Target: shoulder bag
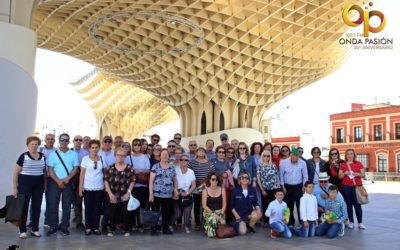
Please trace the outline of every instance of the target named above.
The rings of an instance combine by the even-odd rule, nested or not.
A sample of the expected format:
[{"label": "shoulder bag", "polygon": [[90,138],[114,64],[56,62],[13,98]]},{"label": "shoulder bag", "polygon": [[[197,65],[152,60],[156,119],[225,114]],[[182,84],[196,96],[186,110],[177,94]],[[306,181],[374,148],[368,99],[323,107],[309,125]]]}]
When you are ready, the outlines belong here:
[{"label": "shoulder bag", "polygon": [[[355,180],[355,178],[352,179],[355,187],[356,196],[357,198],[357,202],[362,205],[368,204],[369,202],[368,194],[364,186],[363,185],[357,186]],[[355,172],[351,170],[350,164],[346,163],[350,171]]]},{"label": "shoulder bag", "polygon": [[[68,177],[70,174],[70,173],[67,168],[66,165],[60,155],[58,151],[57,149],[55,152],[60,160],[67,174]],[[74,182],[71,179],[70,183],[73,190],[75,190],[75,186],[76,187]]]}]

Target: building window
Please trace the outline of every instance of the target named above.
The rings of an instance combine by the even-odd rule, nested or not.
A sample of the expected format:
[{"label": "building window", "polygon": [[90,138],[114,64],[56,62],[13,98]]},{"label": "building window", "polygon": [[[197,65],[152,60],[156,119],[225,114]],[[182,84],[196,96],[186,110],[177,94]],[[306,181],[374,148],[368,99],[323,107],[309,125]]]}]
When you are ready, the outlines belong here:
[{"label": "building window", "polygon": [[368,171],[369,167],[369,155],[367,154],[357,154],[357,160],[362,163],[364,167],[366,172]]},{"label": "building window", "polygon": [[387,172],[387,155],[385,154],[379,154],[378,157],[378,171],[381,172]]},{"label": "building window", "polygon": [[397,154],[397,167],[399,173],[400,171],[400,154]]},{"label": "building window", "polygon": [[379,141],[382,140],[382,126],[380,125],[374,125],[374,139],[375,141]]},{"label": "building window", "polygon": [[343,143],[344,141],[344,132],[343,128],[338,128],[340,129],[336,129],[336,142],[339,143]]},{"label": "building window", "polygon": [[362,140],[362,128],[360,127],[355,127],[354,130],[354,141],[357,142],[361,142]]},{"label": "building window", "polygon": [[395,130],[395,134],[396,132],[395,136],[396,140],[400,140],[400,123],[396,123]]}]

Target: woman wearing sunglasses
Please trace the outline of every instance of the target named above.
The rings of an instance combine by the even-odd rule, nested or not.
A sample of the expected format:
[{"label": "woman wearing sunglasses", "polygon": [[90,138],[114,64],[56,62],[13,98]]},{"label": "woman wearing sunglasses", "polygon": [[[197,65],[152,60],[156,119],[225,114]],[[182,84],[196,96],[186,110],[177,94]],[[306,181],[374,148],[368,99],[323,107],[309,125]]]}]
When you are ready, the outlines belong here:
[{"label": "woman wearing sunglasses", "polygon": [[[257,182],[262,194],[262,207],[266,210],[268,206],[275,198],[275,192],[279,187],[280,189],[279,173],[278,169],[272,161],[271,151],[264,150],[261,155],[261,161],[257,168]],[[264,223],[269,225],[269,217],[264,215]]]},{"label": "woman wearing sunglasses", "polygon": [[104,166],[101,158],[98,154],[101,145],[99,140],[91,140],[89,143],[89,150],[90,154],[82,159],[79,184],[79,196],[84,197],[85,211],[85,227],[86,225],[85,235],[89,235],[93,233],[97,235],[102,234],[99,230],[100,212],[104,194],[103,169]]},{"label": "woman wearing sunglasses", "polygon": [[204,218],[204,226],[205,232],[208,237],[216,237],[216,229],[219,224],[225,224],[226,197],[225,189],[223,188],[221,179],[217,172],[213,171],[208,174],[208,175],[205,181],[206,187],[202,192],[202,205],[204,210],[203,214]]},{"label": "woman wearing sunglasses", "polygon": [[337,186],[340,192],[341,189],[342,183],[342,180],[338,177],[340,165],[344,162],[340,157],[339,150],[336,148],[332,148],[329,152],[329,160],[326,162],[325,167],[327,173],[329,177],[329,182]]}]

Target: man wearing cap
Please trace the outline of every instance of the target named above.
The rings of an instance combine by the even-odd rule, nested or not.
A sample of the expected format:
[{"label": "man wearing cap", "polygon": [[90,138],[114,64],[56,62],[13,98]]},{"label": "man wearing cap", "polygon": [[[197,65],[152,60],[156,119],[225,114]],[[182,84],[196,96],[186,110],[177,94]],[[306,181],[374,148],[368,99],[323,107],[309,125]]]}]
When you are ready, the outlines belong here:
[{"label": "man wearing cap", "polygon": [[[326,201],[328,198],[328,190],[331,185],[332,187],[332,185],[329,181],[329,177],[327,173],[322,171],[319,175],[318,180],[319,180],[319,184],[315,185],[314,188],[313,195],[316,196],[318,205],[318,209],[319,215],[323,213],[325,210],[326,205]],[[339,191],[336,199],[344,201],[343,197]]]},{"label": "man wearing cap", "polygon": [[222,133],[221,135],[220,133],[221,146],[223,146],[226,151],[229,146],[230,148],[230,145],[228,139],[228,135],[226,133]]},{"label": "man wearing cap", "polygon": [[104,165],[104,167],[109,167],[114,164],[115,164],[116,161],[115,160],[114,150],[112,148],[113,143],[112,145],[113,140],[111,136],[104,136],[103,140],[102,141],[102,148],[98,153]]},{"label": "man wearing cap", "polygon": [[290,210],[289,226],[295,226],[294,211],[294,205],[296,202],[297,212],[297,218],[300,218],[300,200],[303,194],[303,187],[304,183],[308,180],[308,175],[306,163],[302,160],[299,160],[299,151],[297,148],[293,148],[291,152],[290,158],[281,161],[280,166],[280,179],[283,190],[284,188],[285,196],[284,201],[286,202],[288,207]]}]

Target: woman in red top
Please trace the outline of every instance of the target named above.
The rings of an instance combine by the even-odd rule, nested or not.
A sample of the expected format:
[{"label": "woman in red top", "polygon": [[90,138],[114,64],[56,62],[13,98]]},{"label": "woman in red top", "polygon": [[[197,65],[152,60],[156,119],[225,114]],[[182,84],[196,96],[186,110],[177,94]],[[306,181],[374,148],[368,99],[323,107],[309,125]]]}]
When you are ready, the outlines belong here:
[{"label": "woman in red top", "polygon": [[366,229],[362,222],[362,210],[361,206],[358,202],[356,196],[356,186],[362,185],[362,179],[365,175],[365,170],[363,165],[358,161],[356,161],[356,155],[354,149],[347,149],[345,155],[345,161],[340,165],[339,174],[339,179],[342,179],[342,193],[347,206],[347,210],[350,223],[346,226],[351,229],[354,228],[353,210],[353,206],[354,206],[358,224],[359,229]]}]

